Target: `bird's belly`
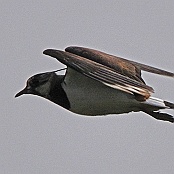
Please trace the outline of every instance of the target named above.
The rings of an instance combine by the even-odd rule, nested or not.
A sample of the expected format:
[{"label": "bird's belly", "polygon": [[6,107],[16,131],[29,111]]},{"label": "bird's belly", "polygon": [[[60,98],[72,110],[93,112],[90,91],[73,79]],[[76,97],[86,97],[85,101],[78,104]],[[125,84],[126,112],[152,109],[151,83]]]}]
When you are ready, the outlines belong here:
[{"label": "bird's belly", "polygon": [[129,99],[124,95],[116,90],[115,89],[115,94],[110,93],[108,93],[106,89],[105,94],[104,94],[99,91],[89,92],[85,94],[87,95],[81,95],[80,97],[76,97],[76,101],[75,102],[71,102],[71,105],[70,110],[73,112],[84,115],[97,115],[116,114],[127,113],[133,111],[134,109],[132,100]]},{"label": "bird's belly", "polygon": [[101,83],[92,79],[83,76],[83,83],[82,80],[74,79],[74,81],[63,84],[63,87],[65,91],[70,102],[70,111],[83,115],[97,115],[116,114],[127,113],[133,111],[139,111],[138,107],[135,107],[138,105],[137,102],[132,95],[122,91],[108,87]]}]

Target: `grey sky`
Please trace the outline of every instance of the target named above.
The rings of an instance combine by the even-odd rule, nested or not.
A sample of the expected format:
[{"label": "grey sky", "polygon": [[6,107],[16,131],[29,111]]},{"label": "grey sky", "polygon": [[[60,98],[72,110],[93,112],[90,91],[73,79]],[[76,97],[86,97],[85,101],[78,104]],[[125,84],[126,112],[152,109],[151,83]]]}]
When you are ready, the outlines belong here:
[{"label": "grey sky", "polygon": [[[116,115],[105,117],[84,117],[71,113],[56,105],[46,100],[33,96],[27,95],[14,100],[14,94],[23,88],[28,77],[36,73],[54,70],[64,67],[54,59],[42,55],[42,51],[46,48],[52,48],[63,49],[67,46],[74,45],[89,47],[151,65],[171,71],[174,71],[174,1],[170,0],[158,0],[150,1],[146,0],[142,1],[138,0],[130,1],[126,0],[108,1],[103,0],[99,1],[65,0],[24,1],[20,0],[12,1],[2,1],[0,7],[0,42],[1,62],[0,66],[1,76],[0,94],[1,98],[0,137],[0,171],[4,174],[58,173],[63,174],[113,174],[117,173],[122,174],[145,174],[149,173],[158,174],[172,174],[174,170],[174,125],[166,122],[158,121],[143,113],[133,113],[116,116]],[[156,92],[154,96],[174,102],[174,94],[173,89],[174,83],[174,79],[145,73],[143,77],[149,85],[153,86]],[[168,112],[174,115],[173,111]]]}]

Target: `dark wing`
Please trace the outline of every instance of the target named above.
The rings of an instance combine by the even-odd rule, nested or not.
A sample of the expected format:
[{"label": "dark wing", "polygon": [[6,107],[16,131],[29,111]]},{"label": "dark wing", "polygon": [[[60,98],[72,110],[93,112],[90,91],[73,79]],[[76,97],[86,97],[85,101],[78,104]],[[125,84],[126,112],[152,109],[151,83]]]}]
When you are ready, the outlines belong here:
[{"label": "dark wing", "polygon": [[62,63],[75,70],[89,77],[101,82],[102,83],[112,88],[118,89],[124,91],[128,93],[137,95],[142,97],[142,99],[147,99],[153,91],[153,89],[142,82],[133,79],[127,76],[121,74],[109,67],[99,63],[77,55],[67,52],[56,50],[50,49],[46,49],[43,53],[50,56],[55,58]]},{"label": "dark wing", "polygon": [[174,73],[173,73],[163,70],[150,66],[146,65],[133,61],[122,58],[104,53],[103,52],[87,48],[71,46],[72,47],[67,47],[65,50],[68,52],[84,57],[110,67],[114,69],[118,72],[131,78],[133,78],[136,80],[138,80],[143,81],[141,77],[141,70],[161,75],[172,77],[174,77]]}]

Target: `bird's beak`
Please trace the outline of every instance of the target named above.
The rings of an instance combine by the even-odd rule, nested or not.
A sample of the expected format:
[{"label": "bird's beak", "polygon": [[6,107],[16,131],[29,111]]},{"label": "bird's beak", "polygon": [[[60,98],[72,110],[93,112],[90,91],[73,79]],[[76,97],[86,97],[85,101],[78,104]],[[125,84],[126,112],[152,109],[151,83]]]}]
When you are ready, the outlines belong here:
[{"label": "bird's beak", "polygon": [[24,89],[19,92],[15,95],[15,98],[20,96],[24,94],[28,94],[32,92],[28,89],[27,88],[26,86]]}]

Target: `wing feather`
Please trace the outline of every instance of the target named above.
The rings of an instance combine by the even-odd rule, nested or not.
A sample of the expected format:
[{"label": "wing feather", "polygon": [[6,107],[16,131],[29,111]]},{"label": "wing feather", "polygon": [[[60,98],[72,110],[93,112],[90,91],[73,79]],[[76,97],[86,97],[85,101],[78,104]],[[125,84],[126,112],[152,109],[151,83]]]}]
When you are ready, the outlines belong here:
[{"label": "wing feather", "polygon": [[52,49],[48,49],[43,52],[43,53],[50,56],[55,58],[62,63],[71,68],[89,77],[101,82],[102,83],[110,87],[121,90],[128,93],[134,94],[138,94],[144,97],[144,98],[148,98],[153,91],[153,87],[148,86],[142,82],[137,81],[119,73],[113,69],[109,67],[104,65],[80,56],[67,52]]},{"label": "wing feather", "polygon": [[[170,72],[157,68],[147,65],[133,61],[123,58],[107,54],[103,52],[92,49],[80,47],[72,46],[71,47],[67,47],[65,50],[68,52],[81,56],[108,66],[118,71],[122,74],[124,73],[125,75],[129,76],[133,75],[136,80],[138,80],[138,77],[141,81],[142,80],[140,77],[141,75],[140,70],[146,71],[148,72],[166,76],[173,77],[174,77],[174,73]],[[135,69],[132,69],[131,65],[135,66]],[[122,65],[121,69],[120,68]],[[121,66],[120,63],[121,62]]]}]

